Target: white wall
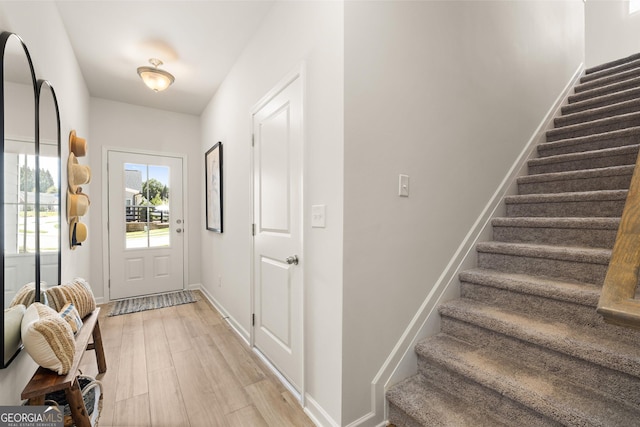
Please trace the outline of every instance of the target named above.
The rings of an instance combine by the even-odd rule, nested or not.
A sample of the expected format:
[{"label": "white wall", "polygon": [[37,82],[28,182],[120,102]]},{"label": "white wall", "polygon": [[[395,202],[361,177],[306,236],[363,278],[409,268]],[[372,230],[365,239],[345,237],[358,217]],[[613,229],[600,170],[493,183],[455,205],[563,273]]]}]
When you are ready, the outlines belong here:
[{"label": "white wall", "polygon": [[187,175],[185,202],[187,216],[184,223],[188,244],[187,249],[189,256],[185,265],[188,275],[187,286],[200,283],[200,260],[197,255],[200,251],[201,219],[199,205],[201,196],[204,173],[200,174],[200,166],[204,161],[200,153],[200,121],[198,116],[176,113],[96,98],[91,98],[90,107],[90,126],[91,138],[88,142],[88,150],[92,153],[91,160],[92,178],[89,191],[92,203],[89,212],[92,224],[95,224],[89,237],[92,241],[91,262],[92,267],[91,278],[96,296],[108,301],[108,295],[103,294],[104,276],[109,274],[103,270],[103,254],[108,248],[103,239],[103,229],[106,225],[106,208],[104,204],[102,165],[107,161],[103,156],[103,147],[121,148],[186,155],[187,159],[186,169]]},{"label": "white wall", "polygon": [[[224,143],[224,234],[205,231],[204,216],[204,195],[202,195],[202,281],[205,289],[228,314],[232,323],[249,339],[250,301],[251,284],[250,279],[252,240],[249,228],[252,222],[250,147],[251,131],[250,111],[255,104],[287,74],[304,61],[306,65],[306,109],[304,233],[306,390],[308,410],[327,425],[341,421],[341,337],[342,261],[343,57],[343,6],[341,2],[277,2],[240,57],[202,116],[202,155],[218,140]],[[327,208],[327,227],[323,229],[309,228],[310,205],[325,204]],[[217,285],[219,276],[223,285]]]},{"label": "white wall", "polygon": [[[63,159],[68,155],[68,144],[65,143],[70,130],[77,129],[80,135],[88,135],[88,117],[89,95],[62,23],[59,17],[54,3],[44,2],[0,2],[0,29],[17,33],[23,38],[29,50],[36,69],[36,77],[50,80],[57,94],[61,117],[62,153]],[[17,404],[20,400],[20,393],[35,370],[36,365],[24,350],[9,367],[0,371],[0,405]],[[80,250],[71,251],[63,238],[62,253],[62,281],[67,281],[77,276],[88,277],[91,267],[89,260],[91,241]],[[68,227],[63,220],[62,235],[68,237]],[[63,173],[62,189],[66,187],[67,181]]]},{"label": "white wall", "polygon": [[[583,2],[579,0],[563,2],[443,1],[421,2],[345,2],[345,126],[343,356],[343,426],[368,414],[370,418],[361,425],[381,423],[383,395],[377,394],[372,408],[371,386],[376,375],[477,218],[530,138],[583,60]],[[398,177],[400,173],[410,175],[410,198],[398,198]]]},{"label": "white wall", "polygon": [[586,66],[590,67],[621,58],[640,52],[640,12],[629,15],[629,1],[609,0],[587,0],[585,14]]}]

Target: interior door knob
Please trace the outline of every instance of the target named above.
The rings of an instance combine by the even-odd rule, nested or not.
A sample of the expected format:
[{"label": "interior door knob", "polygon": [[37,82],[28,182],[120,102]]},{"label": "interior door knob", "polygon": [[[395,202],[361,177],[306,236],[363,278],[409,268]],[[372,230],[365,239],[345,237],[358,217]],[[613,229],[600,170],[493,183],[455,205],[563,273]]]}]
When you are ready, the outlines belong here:
[{"label": "interior door knob", "polygon": [[299,261],[297,255],[293,255],[286,258],[287,265],[288,264],[298,265]]}]

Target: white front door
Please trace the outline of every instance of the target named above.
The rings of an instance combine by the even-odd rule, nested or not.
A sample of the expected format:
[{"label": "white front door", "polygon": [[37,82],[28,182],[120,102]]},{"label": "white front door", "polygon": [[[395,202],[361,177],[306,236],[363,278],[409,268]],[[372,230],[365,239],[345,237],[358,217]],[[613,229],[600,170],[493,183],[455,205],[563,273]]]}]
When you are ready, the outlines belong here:
[{"label": "white front door", "polygon": [[111,300],[151,294],[162,293],[184,289],[183,258],[184,244],[182,158],[117,151],[108,151],[109,278],[110,282],[109,296]]},{"label": "white front door", "polygon": [[298,392],[302,392],[303,364],[303,321],[302,228],[302,144],[303,140],[302,81],[300,74],[296,74],[274,90],[255,109],[253,115],[253,131],[254,137],[253,166],[254,220],[255,228],[253,261],[254,265],[254,316],[253,339],[254,345],[278,370]]}]

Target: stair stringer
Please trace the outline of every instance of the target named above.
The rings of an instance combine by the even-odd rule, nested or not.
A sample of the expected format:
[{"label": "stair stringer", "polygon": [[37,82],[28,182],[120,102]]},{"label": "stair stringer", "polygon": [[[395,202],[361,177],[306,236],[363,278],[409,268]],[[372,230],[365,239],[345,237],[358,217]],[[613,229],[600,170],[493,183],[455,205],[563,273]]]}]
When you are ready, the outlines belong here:
[{"label": "stair stringer", "polygon": [[546,132],[554,127],[554,118],[561,116],[561,108],[567,104],[573,88],[584,74],[584,63],[581,63],[556,99],[535,131],[470,229],[407,327],[371,383],[371,412],[351,423],[346,427],[386,426],[388,418],[388,404],[384,392],[393,385],[417,373],[417,355],[414,348],[420,340],[440,333],[440,316],[437,308],[444,302],[460,297],[460,287],[459,274],[463,271],[476,266],[477,256],[475,249],[477,243],[492,240],[492,220],[505,214],[506,208],[503,200],[507,196],[517,194],[517,178],[527,175],[527,161],[537,157],[536,146],[546,140]]}]

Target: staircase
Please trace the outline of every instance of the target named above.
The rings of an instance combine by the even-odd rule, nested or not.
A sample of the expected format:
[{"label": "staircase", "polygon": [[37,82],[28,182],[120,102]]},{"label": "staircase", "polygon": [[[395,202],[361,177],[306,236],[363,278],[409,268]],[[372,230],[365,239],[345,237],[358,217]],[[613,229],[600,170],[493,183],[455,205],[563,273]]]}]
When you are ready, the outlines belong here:
[{"label": "staircase", "polygon": [[417,344],[418,374],[388,389],[389,421],[399,427],[438,426],[640,426],[640,331],[605,324],[596,311],[601,286],[604,280],[640,145],[640,58],[639,54],[587,70],[547,136],[547,142],[537,146],[539,157],[529,161],[529,175],[518,179],[518,195],[505,197],[506,217],[493,219],[493,241],[477,244],[477,268],[460,273],[461,298],[440,305],[441,333]]}]

